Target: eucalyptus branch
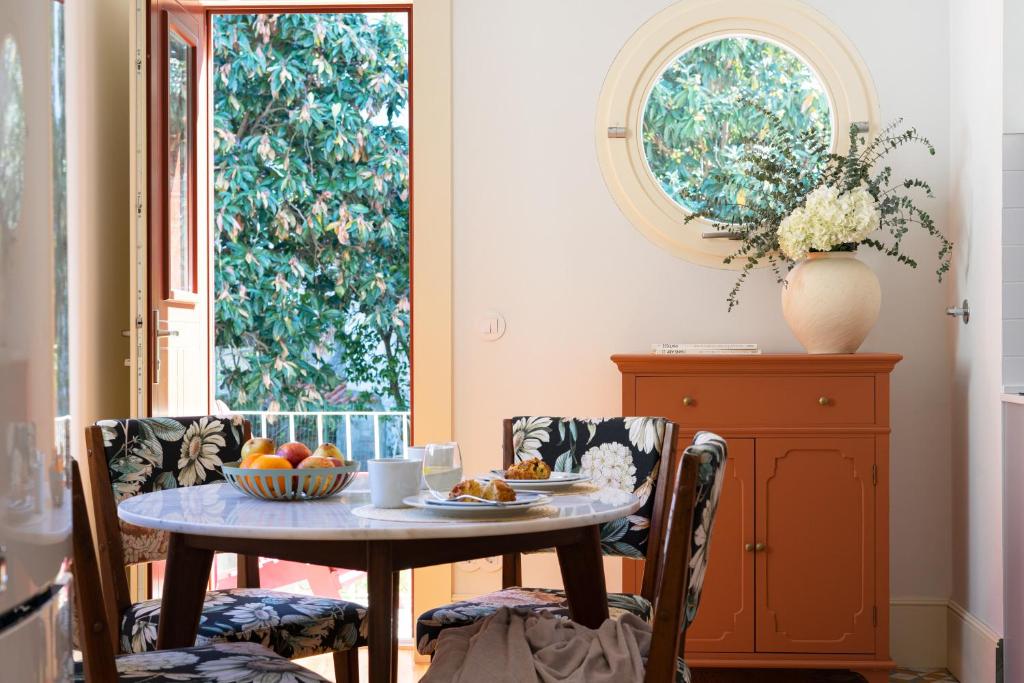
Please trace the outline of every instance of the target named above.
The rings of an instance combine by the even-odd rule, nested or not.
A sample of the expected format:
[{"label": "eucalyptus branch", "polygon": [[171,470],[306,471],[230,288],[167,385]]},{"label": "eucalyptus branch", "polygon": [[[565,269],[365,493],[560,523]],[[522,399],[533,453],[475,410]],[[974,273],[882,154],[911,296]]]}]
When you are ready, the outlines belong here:
[{"label": "eucalyptus branch", "polygon": [[[913,195],[919,192],[927,198],[934,198],[931,184],[918,178],[894,180],[892,165],[877,167],[884,158],[909,145],[923,146],[931,156],[935,154],[935,147],[914,128],[901,129],[902,119],[894,120],[869,139],[854,126],[850,127],[847,154],[833,154],[812,129],[795,131],[775,113],[750,100],[740,100],[736,106],[751,108],[769,121],[768,132],[741,142],[743,151],[738,164],[756,192],[748,191],[742,203],[732,197],[710,196],[699,190],[685,189],[679,193],[684,205],[693,209],[684,223],[703,218],[719,229],[734,231],[742,236],[735,252],[722,259],[725,264],[744,262],[736,281],[726,298],[730,312],[739,302],[739,294],[751,271],[766,262],[779,282],[784,283],[785,275],[796,263],[780,252],[779,227],[786,218],[805,205],[808,196],[818,188],[829,187],[841,195],[865,190],[871,197],[878,215],[877,231],[860,242],[912,268],[917,268],[917,261],[903,252],[903,240],[913,228],[920,229],[938,242],[936,275],[940,282],[950,267],[953,245],[938,229],[929,213],[919,206]],[[714,168],[708,173],[714,187],[729,187],[729,174],[737,171],[733,169]],[[856,243],[834,245],[833,251],[856,249]],[[798,155],[795,150],[805,150],[806,154]]]}]

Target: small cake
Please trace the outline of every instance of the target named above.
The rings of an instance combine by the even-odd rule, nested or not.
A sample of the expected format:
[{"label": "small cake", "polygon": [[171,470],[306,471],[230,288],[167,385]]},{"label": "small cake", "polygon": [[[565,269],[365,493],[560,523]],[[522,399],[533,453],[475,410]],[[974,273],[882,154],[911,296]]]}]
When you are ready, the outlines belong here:
[{"label": "small cake", "polygon": [[471,479],[462,481],[452,488],[449,494],[449,499],[453,499],[463,495],[470,495],[482,498],[484,494],[484,489],[480,482],[474,479]]},{"label": "small cake", "polygon": [[505,473],[506,479],[525,480],[545,480],[550,478],[551,472],[551,468],[542,460],[536,457],[515,464],[508,468]]},{"label": "small cake", "polygon": [[505,481],[498,479],[494,479],[484,489],[482,497],[488,500],[499,502],[511,502],[516,500],[516,493]]}]

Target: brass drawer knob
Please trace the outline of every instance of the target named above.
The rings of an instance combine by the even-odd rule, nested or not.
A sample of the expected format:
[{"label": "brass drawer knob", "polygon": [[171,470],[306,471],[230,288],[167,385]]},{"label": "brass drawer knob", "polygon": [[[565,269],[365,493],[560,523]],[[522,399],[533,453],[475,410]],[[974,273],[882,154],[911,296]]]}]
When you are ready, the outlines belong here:
[{"label": "brass drawer knob", "polygon": [[831,404],[831,399],[827,397],[823,396],[818,399],[819,406],[827,406]]},{"label": "brass drawer knob", "polygon": [[685,396],[682,401],[683,405],[689,407],[696,405],[696,400],[689,396]]},{"label": "brass drawer knob", "polygon": [[748,544],[745,544],[744,548],[746,552],[753,552],[755,548],[754,544],[750,543],[746,543]]},{"label": "brass drawer knob", "polygon": [[759,552],[764,551],[766,547],[764,543],[756,543],[754,547],[754,551]]}]

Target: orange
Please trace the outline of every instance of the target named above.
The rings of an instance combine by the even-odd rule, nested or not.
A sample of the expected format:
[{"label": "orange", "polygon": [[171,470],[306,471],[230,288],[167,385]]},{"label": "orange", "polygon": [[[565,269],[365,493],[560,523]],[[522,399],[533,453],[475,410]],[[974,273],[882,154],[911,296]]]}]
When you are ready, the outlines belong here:
[{"label": "orange", "polygon": [[239,466],[241,468],[252,468],[255,461],[259,458],[267,454],[261,453],[253,453],[243,458]]},{"label": "orange", "polygon": [[[251,465],[251,469],[293,469],[291,463],[285,458],[271,454],[263,454],[256,458]],[[276,481],[276,485],[271,485],[272,479],[254,477],[256,486],[266,495],[282,495],[286,492],[285,481],[286,477],[279,477]],[[277,489],[276,491],[267,489]]]}]

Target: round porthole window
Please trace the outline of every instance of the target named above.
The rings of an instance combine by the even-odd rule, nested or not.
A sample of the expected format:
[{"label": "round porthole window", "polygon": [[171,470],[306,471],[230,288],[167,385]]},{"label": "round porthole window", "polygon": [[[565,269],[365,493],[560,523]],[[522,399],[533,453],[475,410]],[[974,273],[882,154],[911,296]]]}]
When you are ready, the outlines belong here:
[{"label": "round porthole window", "polygon": [[[722,259],[737,249],[729,234],[729,207],[740,207],[763,188],[745,172],[741,160],[745,142],[771,133],[770,127],[783,125],[805,134],[806,148],[791,150],[810,159],[813,147],[823,146],[836,151],[844,149],[851,124],[870,130],[877,126],[877,107],[868,72],[847,39],[822,16],[797,2],[786,0],[720,0],[706,3],[680,3],[661,12],[640,28],[618,55],[607,76],[598,107],[597,146],[602,172],[617,203],[633,224],[656,243],[691,261],[723,268]],[[694,204],[694,197],[714,197],[714,220],[685,221],[691,212],[709,207]]]},{"label": "round porthole window", "polygon": [[[804,148],[792,150],[798,157],[811,158],[813,145],[832,145],[833,128],[828,94],[814,70],[796,54],[775,42],[751,36],[726,36],[694,46],[669,63],[653,84],[643,110],[640,134],[648,169],[667,196],[688,212],[709,207],[718,221],[729,223],[728,206],[743,205],[748,197],[759,192],[757,181],[748,177],[740,162],[745,140],[766,136],[779,121],[794,132],[810,131]],[[694,196],[722,197],[725,203],[708,207],[694,206]],[[778,119],[770,119],[765,111],[773,113]]]}]

